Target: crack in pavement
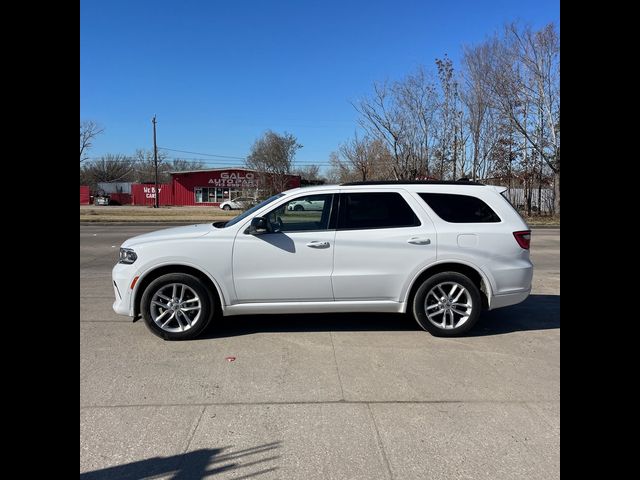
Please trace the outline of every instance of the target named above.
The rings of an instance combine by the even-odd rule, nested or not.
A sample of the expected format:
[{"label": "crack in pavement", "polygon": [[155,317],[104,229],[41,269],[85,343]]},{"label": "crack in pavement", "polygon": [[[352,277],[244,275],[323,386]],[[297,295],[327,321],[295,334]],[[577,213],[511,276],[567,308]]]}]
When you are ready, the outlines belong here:
[{"label": "crack in pavement", "polygon": [[377,425],[375,418],[371,409],[370,403],[367,403],[367,409],[374,427],[376,437],[383,461],[386,467],[387,472],[388,476],[391,480],[394,478],[390,467],[389,461],[388,461]]},{"label": "crack in pavement", "polygon": [[358,400],[353,401],[339,400],[315,401],[267,401],[245,402],[181,403],[153,404],[155,403],[139,404],[94,405],[85,405],[80,407],[80,409],[134,408],[155,407],[189,407],[200,406],[204,407],[213,406],[258,406],[263,405],[267,406],[272,405],[328,405],[332,404],[343,405],[355,405],[384,404],[388,405],[399,404],[413,404],[417,405],[424,404],[513,404],[550,404],[559,403],[558,399],[540,400],[461,400],[441,399],[439,400]]},{"label": "crack in pavement", "polygon": [[339,382],[341,393],[341,399],[344,403],[345,399],[344,392],[338,364],[336,356],[335,346],[333,338],[333,331],[329,331],[332,345],[334,361],[336,369],[336,371]]}]

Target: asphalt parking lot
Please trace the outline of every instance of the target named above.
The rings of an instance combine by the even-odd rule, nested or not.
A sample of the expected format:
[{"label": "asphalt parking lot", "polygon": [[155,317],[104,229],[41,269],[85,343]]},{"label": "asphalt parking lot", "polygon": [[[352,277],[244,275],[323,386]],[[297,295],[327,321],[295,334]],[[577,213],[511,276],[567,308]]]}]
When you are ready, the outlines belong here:
[{"label": "asphalt parking lot", "polygon": [[118,247],[126,238],[163,227],[135,225],[80,225],[80,479],[333,479],[559,479],[559,407],[560,351],[559,229],[534,229],[532,237],[532,257],[535,267],[532,296],[520,305],[485,313],[468,337],[451,339],[433,338],[408,318],[400,315],[373,314],[257,316],[230,317],[209,328],[202,338],[187,342],[166,342],[148,332],[143,322],[114,314],[110,271],[117,258]]}]

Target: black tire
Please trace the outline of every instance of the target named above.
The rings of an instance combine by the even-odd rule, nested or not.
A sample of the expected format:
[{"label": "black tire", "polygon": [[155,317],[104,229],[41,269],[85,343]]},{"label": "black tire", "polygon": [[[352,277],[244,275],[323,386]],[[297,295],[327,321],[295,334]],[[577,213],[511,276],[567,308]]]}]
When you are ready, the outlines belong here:
[{"label": "black tire", "polygon": [[231,208],[228,204],[223,206],[223,210],[227,211],[231,209]]},{"label": "black tire", "polygon": [[[173,273],[160,276],[149,284],[146,288],[142,296],[140,307],[141,314],[149,330],[156,335],[166,340],[186,340],[195,338],[205,330],[209,324],[213,316],[215,309],[215,301],[213,296],[209,289],[199,278],[188,274],[180,273]],[[164,330],[160,326],[156,324],[152,317],[151,304],[153,297],[162,288],[174,283],[185,285],[194,291],[200,300],[200,313],[195,324],[186,330],[173,332]],[[170,323],[169,326],[176,325],[175,323]]]},{"label": "black tire", "polygon": [[[478,320],[483,306],[481,293],[477,286],[466,276],[457,272],[441,272],[427,279],[416,291],[411,308],[415,319],[421,328],[435,336],[444,337],[451,337],[463,334],[470,330]],[[446,320],[442,320],[446,314],[432,314],[432,320],[437,323],[443,322],[455,325],[456,318],[460,325],[453,328],[444,328],[433,323],[429,318],[425,309],[425,302],[430,294],[427,306],[435,311],[440,311],[436,305],[439,301],[434,294],[430,295],[431,289],[440,292],[437,286],[443,284],[445,293],[449,285],[453,288],[453,284],[464,287],[465,291],[461,294],[463,298],[469,297],[471,301],[470,306],[464,312],[467,316],[463,323],[459,321],[466,317],[453,312],[448,315]],[[453,296],[457,295],[462,290],[458,289]],[[450,321],[452,315],[455,322]]]},{"label": "black tire", "polygon": [[296,211],[304,211],[304,207],[301,205],[295,205],[293,210]]}]

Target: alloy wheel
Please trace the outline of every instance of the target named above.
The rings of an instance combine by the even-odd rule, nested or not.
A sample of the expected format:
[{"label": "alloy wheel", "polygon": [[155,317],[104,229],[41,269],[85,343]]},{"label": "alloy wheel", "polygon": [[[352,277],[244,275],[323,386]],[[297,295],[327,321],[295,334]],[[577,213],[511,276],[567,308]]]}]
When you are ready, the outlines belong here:
[{"label": "alloy wheel", "polygon": [[201,315],[202,305],[200,299],[194,290],[186,284],[178,283],[172,283],[161,286],[154,294],[151,301],[150,310],[151,316],[156,325],[166,332],[183,332],[192,328],[198,321]]},{"label": "alloy wheel", "polygon": [[437,284],[429,291],[425,298],[424,307],[425,313],[430,323],[439,328],[448,330],[460,327],[469,319],[473,309],[473,302],[470,294],[466,288],[456,282],[449,281]]}]

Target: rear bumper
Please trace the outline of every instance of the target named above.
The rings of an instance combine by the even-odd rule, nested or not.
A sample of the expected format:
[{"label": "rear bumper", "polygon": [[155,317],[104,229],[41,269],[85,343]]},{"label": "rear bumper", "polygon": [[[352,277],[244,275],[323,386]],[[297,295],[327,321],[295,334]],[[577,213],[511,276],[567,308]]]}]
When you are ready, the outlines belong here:
[{"label": "rear bumper", "polygon": [[489,303],[489,310],[508,306],[513,305],[520,303],[526,299],[530,295],[531,289],[526,289],[528,290],[518,291],[518,292],[492,296]]},{"label": "rear bumper", "polygon": [[493,278],[492,291],[492,295],[489,301],[489,310],[517,304],[525,300],[529,295],[531,291],[533,274],[533,265],[530,260],[528,252],[523,251],[523,257],[519,259],[511,259],[491,264],[491,268],[487,269]]}]

